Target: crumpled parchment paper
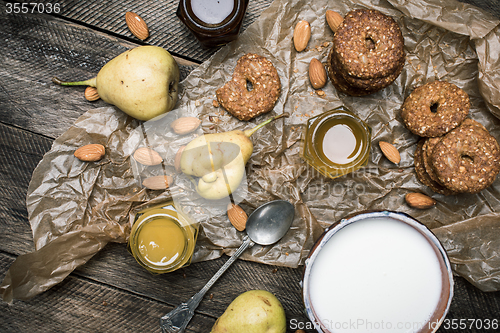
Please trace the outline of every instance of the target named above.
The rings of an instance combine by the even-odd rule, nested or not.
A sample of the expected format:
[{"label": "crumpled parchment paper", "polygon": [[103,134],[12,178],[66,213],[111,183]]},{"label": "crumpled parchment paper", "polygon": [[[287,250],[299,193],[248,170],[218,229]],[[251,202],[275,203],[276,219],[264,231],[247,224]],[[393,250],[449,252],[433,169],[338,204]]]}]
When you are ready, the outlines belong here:
[{"label": "crumpled parchment paper", "polygon": [[[230,79],[237,59],[250,51],[267,57],[277,68],[282,84],[282,92],[272,114],[291,113],[290,117],[272,122],[253,136],[254,154],[247,165],[245,189],[240,194],[241,206],[249,213],[263,203],[276,199],[286,199],[295,204],[296,216],[290,232],[277,244],[267,247],[256,246],[243,255],[243,259],[292,267],[302,264],[315,240],[325,228],[346,215],[370,209],[383,209],[406,212],[433,230],[448,251],[454,270],[483,291],[500,290],[500,179],[481,193],[445,197],[434,193],[416,179],[413,164],[413,156],[418,138],[405,128],[398,113],[403,101],[415,87],[434,80],[446,80],[462,88],[471,96],[470,117],[484,124],[496,138],[500,139],[500,98],[500,31],[498,19],[472,6],[452,0],[325,1],[276,0],[237,40],[223,48],[192,72],[182,84],[177,112],[201,118],[203,132],[210,133],[249,128],[272,116],[264,115],[248,123],[238,121],[223,110],[212,105],[216,89]],[[0,288],[4,300],[27,299],[63,280],[74,268],[86,262],[109,241],[126,242],[134,214],[143,207],[169,199],[174,192],[189,190],[189,184],[180,179],[170,191],[161,192],[146,190],[140,186],[140,178],[158,171],[133,168],[130,156],[137,147],[146,143],[160,152],[164,158],[167,172],[172,171],[173,157],[179,146],[187,144],[195,135],[178,138],[165,130],[164,135],[156,135],[154,124],[137,122],[113,107],[91,110],[81,116],[69,130],[56,140],[35,171],[28,190],[27,205],[36,248],[35,252],[19,256],[9,270]],[[391,16],[398,22],[404,35],[407,60],[404,70],[394,84],[375,94],[364,97],[350,97],[337,93],[330,82],[324,89],[324,96],[319,96],[309,84],[308,65],[313,56],[325,63],[333,35],[325,21],[325,13],[328,8],[344,14],[355,8],[373,8]],[[370,161],[365,168],[334,180],[323,178],[300,158],[302,129],[307,119],[341,105],[346,106],[372,127],[372,144]],[[231,226],[225,214],[225,203],[215,203],[200,210],[196,199],[186,203],[201,225],[193,261],[213,259],[225,253],[230,254],[240,245],[243,235]],[[89,143],[100,143],[106,146],[106,157],[98,163],[82,163],[73,157],[74,149]],[[296,53],[292,42],[293,27],[300,19],[307,20],[313,29],[307,51]],[[420,211],[409,208],[404,202],[404,195],[410,191],[420,191],[430,195],[439,202],[435,208]],[[399,165],[392,164],[382,156],[377,144],[379,140],[391,142],[399,149],[402,159]]]}]

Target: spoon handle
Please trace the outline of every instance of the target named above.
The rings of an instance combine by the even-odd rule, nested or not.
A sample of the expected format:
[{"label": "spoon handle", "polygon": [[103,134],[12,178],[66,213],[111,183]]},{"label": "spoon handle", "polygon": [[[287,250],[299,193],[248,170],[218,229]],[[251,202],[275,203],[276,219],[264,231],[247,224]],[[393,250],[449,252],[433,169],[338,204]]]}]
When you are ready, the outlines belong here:
[{"label": "spoon handle", "polygon": [[237,258],[248,248],[256,244],[246,235],[242,244],[237,250],[206,284],[203,288],[186,302],[182,303],[170,312],[160,318],[160,326],[163,333],[182,333],[185,329],[193,316],[195,311],[205,294],[218,279]]}]

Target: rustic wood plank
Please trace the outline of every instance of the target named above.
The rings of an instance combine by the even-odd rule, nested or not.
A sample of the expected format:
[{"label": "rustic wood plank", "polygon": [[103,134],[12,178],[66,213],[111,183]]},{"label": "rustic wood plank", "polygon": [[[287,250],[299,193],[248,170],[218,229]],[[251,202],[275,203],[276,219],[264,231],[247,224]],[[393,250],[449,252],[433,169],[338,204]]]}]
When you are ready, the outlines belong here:
[{"label": "rustic wood plank", "polygon": [[[49,150],[53,140],[37,134],[9,126],[0,123],[0,218],[0,226],[3,231],[0,235],[0,251],[16,255],[27,253],[34,250],[31,232],[27,217],[25,198],[31,174],[45,152]],[[109,244],[102,252],[97,254],[90,262],[77,270],[76,274],[91,280],[166,303],[174,306],[186,300],[198,291],[228,258],[195,264],[174,273],[161,275],[152,275],[137,264],[131,255],[127,252],[125,244]],[[204,300],[200,307],[200,312],[212,315],[220,315],[228,304],[241,292],[252,289],[267,289],[284,299],[283,303],[290,315],[300,317],[302,313],[299,282],[302,271],[288,268],[279,268],[248,262],[238,261],[230,270],[214,287],[211,292],[214,296],[212,300]],[[7,267],[3,267],[4,272],[1,276],[2,280]]]},{"label": "rustic wood plank", "polygon": [[[160,316],[198,290],[227,258],[192,265],[177,272],[153,277],[137,265],[126,251],[123,244],[110,244],[87,264],[79,269],[61,284],[28,302],[17,302],[11,307],[2,302],[0,318],[2,331],[11,332],[73,332],[115,332],[159,331],[157,321]],[[42,118],[48,114],[42,112],[40,118],[30,120],[40,105],[34,102],[30,105],[23,100],[32,96],[28,88],[22,93],[26,79],[45,90],[48,83],[36,77],[37,68],[28,61],[42,61],[63,56],[77,56],[86,59],[82,54],[72,54],[72,45],[65,49],[65,53],[50,52],[59,45],[39,43],[39,38],[29,38],[36,30],[36,23],[43,27],[43,22],[59,20],[45,19],[39,22],[35,20],[29,29],[25,27],[22,20],[16,27],[21,28],[19,34],[0,35],[12,43],[13,37],[27,39],[32,44],[20,44],[22,48],[12,51],[2,47],[2,63],[0,67],[0,77],[14,75],[19,84],[15,89],[5,89],[4,82],[0,83],[0,122],[0,154],[0,226],[5,229],[0,234],[0,275],[1,279],[15,257],[8,253],[19,254],[32,250],[31,233],[27,219],[24,200],[31,172],[46,151],[50,148],[51,140],[55,136],[53,129],[57,130],[61,115],[53,114],[50,122]],[[232,299],[247,289],[266,289],[276,293],[286,309],[288,319],[305,320],[301,313],[302,307],[299,285],[301,270],[278,268],[249,262],[237,261],[212,289],[213,298],[208,297],[203,302],[189,328],[189,332],[206,332]],[[477,318],[497,318],[500,311],[500,293],[483,293],[458,277],[456,284],[456,291],[448,319]],[[79,73],[91,73],[93,69],[87,64],[81,66],[67,62],[65,66]],[[15,56],[17,60],[7,65],[21,66],[18,72],[15,67],[3,72],[7,68],[5,55]],[[19,126],[40,134],[38,126],[43,126],[47,138],[5,124]],[[25,55],[20,51],[27,45],[38,46],[36,52]],[[12,123],[8,112],[27,114]],[[47,98],[43,103],[67,103],[69,101],[57,102],[60,91],[53,95],[56,99]],[[84,106],[73,114],[78,115],[87,110]],[[71,98],[81,98],[83,90]],[[482,330],[467,330],[472,333]],[[107,305],[102,304],[103,298]]]},{"label": "rustic wood plank", "polygon": [[27,218],[27,213],[25,201],[27,190],[32,173],[36,166],[43,156],[51,147],[52,140],[20,129],[5,125],[0,123],[0,227],[2,231],[0,234],[0,250],[7,251],[11,253],[18,254],[25,253],[34,250],[31,231]]},{"label": "rustic wood plank", "polygon": [[[108,105],[101,100],[94,102],[88,102],[83,95],[85,87],[61,87],[52,83],[51,78],[56,75],[63,80],[81,80],[93,77],[106,62],[128,49],[138,45],[46,15],[10,15],[1,10],[0,17],[2,24],[0,31],[0,40],[7,42],[0,43],[0,105],[0,122],[55,138],[68,129],[80,115],[90,109]],[[181,78],[185,78],[194,67],[181,65]]]},{"label": "rustic wood plank", "polygon": [[[122,303],[129,299],[138,297],[146,299],[150,302],[159,302],[167,307],[160,314],[186,300],[200,289],[225,261],[227,257],[216,260],[194,264],[173,273],[160,275],[151,275],[135,262],[126,249],[125,244],[109,244],[106,248],[95,256],[85,265],[76,270],[66,281],[28,302],[15,302],[23,309],[18,312],[2,312],[0,318],[14,329],[29,316],[35,317],[47,331],[61,331],[68,330],[68,326],[40,317],[47,311],[58,311],[57,305],[60,297],[64,298],[63,303],[93,301],[95,298],[77,290],[93,289],[98,294],[110,289],[119,291],[119,296],[114,296]],[[31,234],[24,201],[31,171],[49,148],[52,140],[43,136],[20,129],[0,124],[0,184],[3,191],[0,200],[0,218],[4,232],[0,233],[0,251],[8,260],[0,261],[2,279],[13,258],[11,254],[18,255],[32,250]],[[288,320],[294,319],[298,322],[306,322],[302,309],[300,283],[302,270],[269,266],[249,262],[237,261],[223,277],[217,282],[201,304],[197,313],[208,317],[212,321],[222,313],[230,302],[239,294],[249,289],[264,289],[275,293],[285,308]],[[500,311],[500,292],[490,293],[481,292],[462,279],[457,277],[455,295],[448,319],[473,318],[494,318]],[[74,305],[80,310],[68,324],[86,323],[87,312],[81,311],[90,305]],[[115,315],[127,318],[130,308],[123,308]],[[138,323],[135,318],[129,325],[139,325],[147,327],[148,323]],[[150,317],[140,318],[145,321],[150,321]],[[74,293],[77,300],[70,300]],[[196,332],[202,332],[197,328],[192,329]],[[205,326],[207,319],[201,319]],[[74,283],[81,287],[71,287]],[[99,332],[102,326],[96,326]],[[110,328],[104,325],[103,330]],[[133,326],[126,329],[132,331]]]},{"label": "rustic wood plank", "polygon": [[[95,0],[91,1],[63,0],[59,2],[62,10],[58,15],[87,25],[101,29],[107,32],[138,41],[128,30],[124,17],[126,11],[133,11],[142,17],[148,25],[150,32],[150,36],[144,42],[151,45],[157,45],[165,48],[176,55],[200,62],[207,60],[218,48],[202,48],[196,39],[175,15],[179,1],[141,1],[131,0],[108,2]],[[243,23],[242,30],[255,21],[263,10],[269,6],[272,0],[251,0]]]},{"label": "rustic wood plank", "polygon": [[[107,61],[129,48],[140,45],[137,40],[119,38],[120,34],[129,34],[124,22],[119,23],[124,27],[120,27],[115,23],[109,22],[103,17],[99,19],[90,14],[100,10],[116,10],[116,6],[135,6],[167,6],[148,9],[151,13],[168,13],[174,15],[170,10],[176,3],[159,4],[129,1],[115,5],[100,1],[63,1],[61,5],[63,17],[90,25],[95,24],[100,31],[87,28],[47,15],[37,14],[7,14],[4,10],[0,11],[0,18],[3,24],[0,33],[0,39],[7,42],[0,44],[0,52],[2,59],[0,63],[0,101],[3,106],[0,110],[0,119],[5,123],[24,128],[52,137],[56,137],[64,132],[74,121],[77,117],[89,109],[106,105],[103,101],[89,102],[83,98],[84,87],[59,87],[49,82],[52,76],[57,75],[64,79],[84,79],[94,76]],[[269,1],[252,1],[247,15],[256,16],[244,22],[247,26],[268,5]],[[500,15],[500,6],[490,2],[473,3]],[[182,76],[185,77],[193,67],[181,65]],[[115,37],[106,34],[101,31],[112,31]],[[191,50],[201,49],[196,45],[190,45]],[[170,25],[163,23],[164,29]]]},{"label": "rustic wood plank", "polygon": [[[142,332],[160,332],[159,319],[163,314],[173,309],[173,307],[159,301],[130,293],[83,278],[71,275],[64,281],[50,290],[28,301],[16,301],[10,306],[4,302],[0,303],[1,332]],[[216,318],[196,313],[186,332],[203,332],[215,322]],[[13,262],[14,258],[0,252],[0,276],[4,275],[7,267]]]},{"label": "rustic wood plank", "polygon": [[[220,259],[192,264],[175,272],[159,275],[152,275],[136,263],[123,244],[109,244],[106,248],[94,257],[87,264],[76,270],[76,274],[91,279],[96,279],[103,284],[110,285],[147,297],[153,298],[171,305],[176,305],[186,301],[199,290],[227,260],[226,256]],[[275,294],[282,302],[288,316],[303,317],[300,284],[302,270],[265,265],[237,260],[212,288],[200,305],[197,311],[209,315],[220,315],[231,301],[242,292],[253,289],[265,289]],[[211,300],[209,294],[213,295]]]},{"label": "rustic wood plank", "polygon": [[[167,304],[172,307],[184,301],[198,290],[222,264],[226,259],[194,264],[177,272],[158,276],[152,276],[135,263],[122,244],[110,244],[106,249],[97,255],[86,265],[77,270],[70,280],[83,278],[105,286],[112,287],[134,295],[138,295]],[[43,155],[50,147],[51,139],[16,128],[0,124],[0,188],[4,191],[0,199],[2,227],[4,232],[0,234],[1,249],[10,253],[21,254],[32,250],[31,236],[25,208],[24,199],[31,172]],[[274,267],[247,262],[237,261],[234,266],[210,291],[214,296],[211,300],[206,298],[198,309],[200,313],[210,316],[219,316],[234,297],[249,289],[265,289],[273,292],[280,298],[286,310],[288,319],[294,318],[300,322],[304,322],[299,284],[301,271],[279,267],[275,273]],[[500,310],[500,293],[482,293],[461,279],[457,279],[457,291],[448,318],[493,318]],[[27,314],[7,312],[6,323],[14,315],[22,323],[27,315],[34,316],[41,311],[36,305],[33,310],[22,308]],[[47,331],[61,331],[68,328],[47,320],[40,319]],[[47,293],[60,293],[66,282]],[[83,321],[84,313],[72,321]],[[53,300],[39,296],[53,306]],[[2,264],[4,272],[10,263]],[[125,310],[121,315],[126,316]]]},{"label": "rustic wood plank", "polygon": [[[202,48],[196,39],[180,21],[175,14],[179,1],[147,1],[143,0],[137,1],[132,0],[120,1],[105,1],[92,0],[88,1],[68,0],[62,0],[57,2],[62,10],[58,14],[52,13],[52,16],[61,17],[79,24],[94,28],[106,33],[140,44],[145,44],[162,46],[174,54],[182,58],[192,60],[199,63],[205,61],[220,48]],[[148,25],[150,32],[150,37],[144,41],[140,41],[131,34],[126,25],[124,17],[126,11],[133,11],[141,15]],[[269,6],[272,0],[251,0],[243,23],[242,32],[260,16],[261,12]],[[492,1],[472,0],[460,0],[464,2],[469,3],[500,17],[500,5]],[[26,0],[22,2],[30,2]]]},{"label": "rustic wood plank", "polygon": [[458,1],[466,3],[473,5],[493,14],[494,15],[498,17],[500,17],[500,2],[498,1],[494,1],[474,0],[458,0]]}]

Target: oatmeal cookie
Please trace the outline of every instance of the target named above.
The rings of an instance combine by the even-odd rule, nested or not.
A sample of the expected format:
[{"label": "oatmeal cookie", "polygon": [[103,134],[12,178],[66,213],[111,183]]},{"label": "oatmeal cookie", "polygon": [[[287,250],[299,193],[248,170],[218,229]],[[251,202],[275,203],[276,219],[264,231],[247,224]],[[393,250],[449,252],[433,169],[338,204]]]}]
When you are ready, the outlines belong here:
[{"label": "oatmeal cookie", "polygon": [[447,134],[437,143],[433,150],[431,157],[433,169],[439,180],[446,187],[456,192],[465,193],[477,193],[491,185],[500,171],[500,146],[494,137],[490,135],[488,131],[478,125],[472,124],[460,126]]},{"label": "oatmeal cookie", "polygon": [[[434,137],[441,136],[460,125],[468,115],[470,105],[469,96],[464,91],[453,84],[443,81],[436,81],[426,84],[415,89],[406,99],[402,106],[401,115],[406,127],[412,132],[417,135],[425,137]],[[436,111],[432,111],[435,105]]]},{"label": "oatmeal cookie", "polygon": [[[349,86],[353,89],[357,89],[371,94],[385,88],[394,82],[403,70],[405,62],[405,56],[404,56],[396,62],[397,65],[395,71],[391,73],[387,76],[383,77],[368,79],[363,79],[354,77],[348,74],[347,72],[340,70],[338,72],[346,83]],[[340,68],[340,64],[334,52],[332,52],[332,57],[330,61],[333,63],[336,68]]]},{"label": "oatmeal cookie", "polygon": [[404,40],[400,29],[397,23],[390,17],[376,10],[358,9],[348,13],[334,36],[333,42],[333,46],[338,56],[341,70],[345,70],[347,74],[353,77],[363,79],[373,79],[386,77],[395,72],[400,63],[400,59],[404,58]]},{"label": "oatmeal cookie", "polygon": [[420,139],[417,145],[416,150],[414,154],[414,162],[416,174],[419,181],[423,184],[427,186],[432,190],[437,193],[445,195],[452,195],[457,193],[452,191],[431,179],[425,169],[423,162],[423,146],[425,142],[425,139]]},{"label": "oatmeal cookie", "polygon": [[431,156],[433,150],[436,144],[440,141],[442,137],[436,137],[434,138],[426,138],[424,144],[422,148],[423,153],[422,156],[423,164],[427,173],[432,180],[438,183],[439,183],[439,180],[433,169],[432,165]]},{"label": "oatmeal cookie", "polygon": [[378,11],[372,10],[358,9],[348,13],[334,36],[334,40],[327,63],[329,77],[336,89],[351,96],[361,96],[374,93],[392,84],[403,70],[406,58],[404,48],[404,40],[398,25],[393,19]]},{"label": "oatmeal cookie", "polygon": [[477,126],[483,130],[487,131],[487,129],[480,123],[472,119],[468,118],[462,122],[461,126],[466,126],[470,125]]},{"label": "oatmeal cookie", "polygon": [[[257,116],[271,111],[279,97],[281,90],[281,85],[279,76],[276,69],[270,61],[264,57],[254,54],[249,53],[238,59],[233,75],[232,79],[216,91],[217,100],[227,111],[240,120],[249,120]],[[247,89],[247,82],[251,83],[252,89]]]},{"label": "oatmeal cookie", "polygon": [[366,95],[371,94],[371,90],[365,90],[353,87],[351,87],[343,77],[340,72],[336,61],[334,61],[334,49],[332,48],[329,54],[327,62],[327,68],[328,74],[332,83],[337,90],[343,93],[347,94],[351,96],[362,96]]}]

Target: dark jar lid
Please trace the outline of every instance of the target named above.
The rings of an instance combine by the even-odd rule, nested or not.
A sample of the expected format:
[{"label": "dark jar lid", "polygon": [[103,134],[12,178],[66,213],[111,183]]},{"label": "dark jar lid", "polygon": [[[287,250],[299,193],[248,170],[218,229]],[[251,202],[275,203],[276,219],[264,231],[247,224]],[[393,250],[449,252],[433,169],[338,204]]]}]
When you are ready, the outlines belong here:
[{"label": "dark jar lid", "polygon": [[[248,0],[232,0],[233,4],[232,10],[226,17],[221,17],[219,22],[207,22],[199,13],[198,17],[194,12],[200,13],[193,4],[193,0],[180,0],[178,8],[176,13],[179,18],[195,36],[203,46],[212,47],[222,45],[237,38],[246,10],[248,4]],[[205,5],[210,5],[211,1],[199,1]],[[225,0],[217,1],[211,0],[218,3]]]}]

